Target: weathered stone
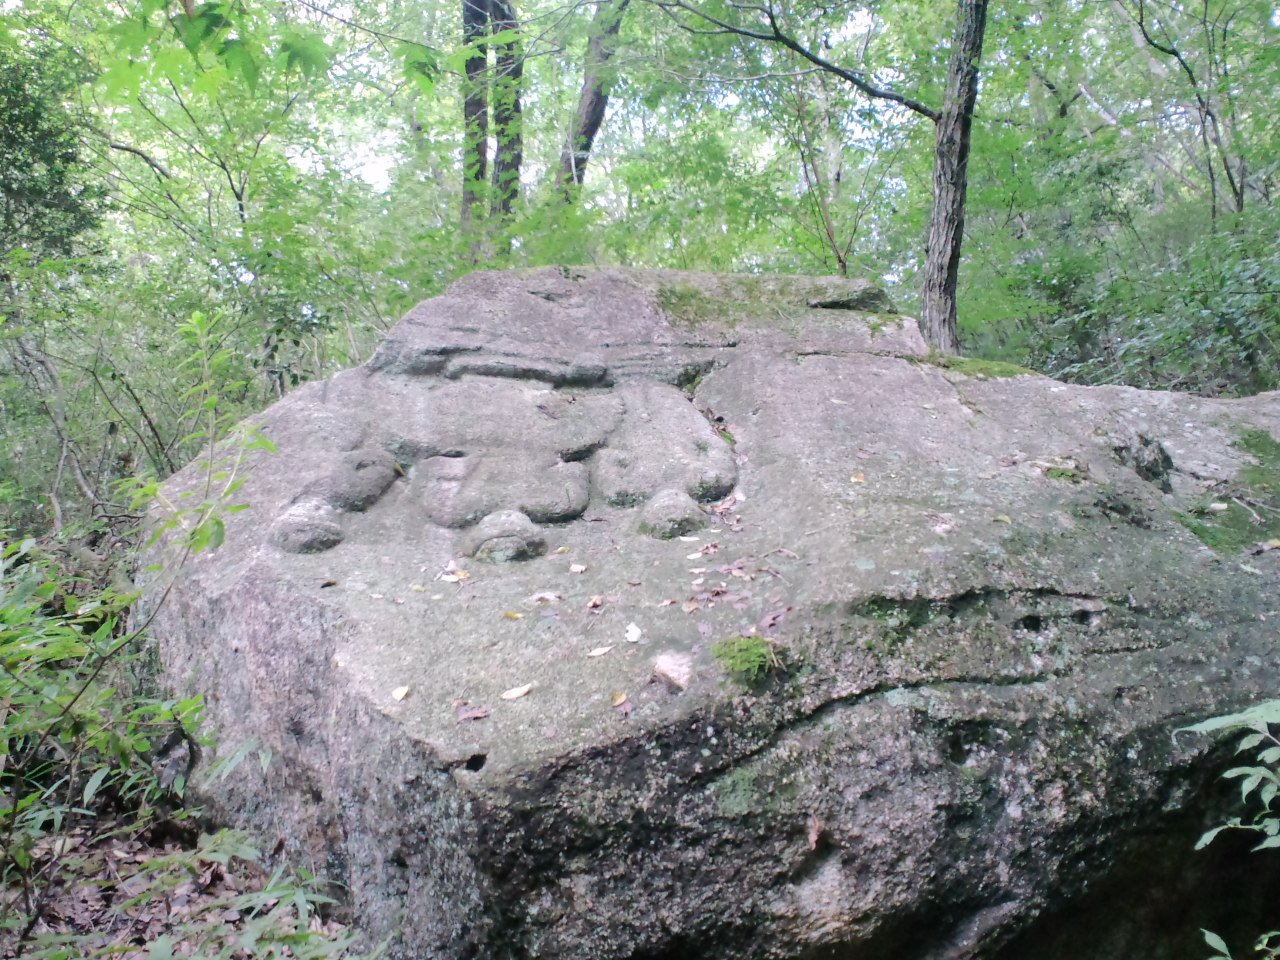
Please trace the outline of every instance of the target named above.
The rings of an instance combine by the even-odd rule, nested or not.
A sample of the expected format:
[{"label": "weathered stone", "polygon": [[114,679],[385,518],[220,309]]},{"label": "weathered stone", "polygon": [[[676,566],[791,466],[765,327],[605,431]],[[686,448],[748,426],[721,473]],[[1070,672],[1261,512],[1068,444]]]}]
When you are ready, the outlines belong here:
[{"label": "weathered stone", "polygon": [[464,553],[484,562],[503,562],[532,559],[546,553],[545,531],[540,529],[527,514],[516,510],[501,510],[486,516],[467,532],[462,540]]},{"label": "weathered stone", "polygon": [[641,529],[655,537],[668,540],[674,537],[691,535],[706,526],[707,516],[692,497],[682,490],[668,488],[657,493],[645,505],[641,514]]},{"label": "weathered stone", "polygon": [[[1170,736],[1174,728],[1280,690],[1273,622],[1280,613],[1280,550],[1241,558],[1204,547],[1188,517],[1210,491],[1257,468],[1238,440],[1247,429],[1280,435],[1277,395],[1228,402],[931,366],[915,325],[864,286],[843,281],[587,269],[472,274],[407,314],[367,366],[298,389],[260,417],[280,454],[251,451],[242,495],[252,509],[228,516],[226,544],[186,566],[153,623],[169,687],[204,691],[223,755],[254,738],[270,760],[195,786],[212,811],[284,842],[291,858],[342,884],[353,919],[400,958],[558,957],[567,960],[995,957],[1005,943],[1041,945],[1052,956],[1111,957],[1089,946],[1125,937],[1056,938],[1036,918],[1128,876],[1145,851],[1173,847],[1126,840],[1196,819],[1201,787],[1217,772],[1206,739]],[[1142,937],[1145,960],[1193,954],[1201,915],[1183,898],[1186,945]]]}]

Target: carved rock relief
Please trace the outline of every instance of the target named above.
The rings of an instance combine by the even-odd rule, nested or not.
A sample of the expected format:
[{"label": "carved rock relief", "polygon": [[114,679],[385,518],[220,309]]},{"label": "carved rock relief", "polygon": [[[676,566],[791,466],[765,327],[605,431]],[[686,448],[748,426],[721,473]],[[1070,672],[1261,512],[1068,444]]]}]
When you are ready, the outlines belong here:
[{"label": "carved rock relief", "polygon": [[566,389],[507,376],[469,375],[431,388],[425,416],[391,415],[369,425],[366,442],[354,450],[336,455],[329,470],[308,483],[275,519],[269,536],[281,550],[312,554],[333,548],[345,540],[361,514],[377,504],[396,483],[432,525],[455,532],[460,551],[481,560],[500,563],[531,558],[546,552],[548,528],[578,521],[592,503],[637,510],[639,530],[661,539],[688,533],[706,523],[702,505],[725,497],[737,482],[737,465],[733,451],[677,387],[654,381],[633,381],[610,388]]}]

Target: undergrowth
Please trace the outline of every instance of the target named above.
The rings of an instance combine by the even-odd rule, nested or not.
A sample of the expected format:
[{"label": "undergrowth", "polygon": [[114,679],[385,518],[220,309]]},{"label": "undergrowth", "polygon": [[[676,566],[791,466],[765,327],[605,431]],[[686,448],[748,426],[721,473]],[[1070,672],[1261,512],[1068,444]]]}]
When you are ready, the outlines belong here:
[{"label": "undergrowth", "polygon": [[[1247,754],[1249,759],[1225,772],[1224,778],[1239,780],[1242,802],[1253,806],[1249,815],[1236,817],[1208,831],[1199,840],[1195,848],[1202,849],[1225,831],[1243,831],[1254,834],[1258,840],[1254,851],[1273,851],[1280,848],[1280,735],[1280,699],[1256,705],[1238,713],[1213,718],[1184,729],[1198,733],[1244,733],[1237,747],[1237,754]],[[1280,959],[1280,928],[1258,936],[1253,946],[1254,954],[1262,960]],[[1226,941],[1218,934],[1204,930],[1204,940],[1215,951],[1210,960],[1232,960],[1232,954]]]},{"label": "undergrowth", "polygon": [[49,960],[118,957],[318,958],[351,956],[351,937],[324,917],[328,901],[313,878],[270,864],[244,835],[226,829],[202,834],[199,813],[184,804],[186,780],[201,752],[199,699],[169,700],[150,690],[143,636],[125,628],[128,598],[106,589],[83,600],[83,585],[70,584],[33,541],[0,545],[0,956]]},{"label": "undergrowth", "polygon": [[[185,804],[188,782],[206,745],[199,734],[201,699],[168,699],[153,689],[145,622],[129,625],[131,594],[86,581],[55,561],[65,543],[8,540],[0,528],[0,957],[39,960],[123,958],[353,958],[351,936],[325,916],[329,902],[316,879],[271,862],[242,834],[227,830],[206,832],[198,811]],[[186,394],[198,411],[197,438],[205,450],[191,472],[197,481],[169,497],[156,477],[142,477],[127,486],[138,513],[151,512],[153,541],[164,536],[166,561],[156,572],[156,611],[166,602],[169,584],[193,554],[217,548],[225,535],[224,516],[243,507],[235,501],[248,451],[272,451],[271,443],[251,428],[231,431],[220,406],[226,386],[220,373],[227,351],[218,348],[220,319],[194,314],[178,331],[191,350],[180,371],[194,384]]]}]

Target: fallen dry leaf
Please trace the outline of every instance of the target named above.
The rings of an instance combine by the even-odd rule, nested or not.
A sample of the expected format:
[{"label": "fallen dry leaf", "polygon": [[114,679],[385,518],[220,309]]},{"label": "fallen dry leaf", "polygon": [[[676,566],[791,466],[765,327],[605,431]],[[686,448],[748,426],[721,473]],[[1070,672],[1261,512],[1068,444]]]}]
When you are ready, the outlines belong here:
[{"label": "fallen dry leaf", "polygon": [[527,695],[533,688],[534,684],[531,682],[507,690],[500,695],[501,699],[509,701],[518,699]]},{"label": "fallen dry leaf", "polygon": [[[767,631],[776,627],[793,608],[789,605],[772,611],[766,614],[760,622],[760,627]],[[754,626],[750,632],[754,632]]]},{"label": "fallen dry leaf", "polygon": [[700,605],[692,599],[682,602],[681,609],[686,613],[692,613],[697,611],[700,609]]},{"label": "fallen dry leaf", "polygon": [[583,574],[587,569],[586,565],[574,563],[570,565],[569,572],[573,574]]},{"label": "fallen dry leaf", "polygon": [[851,482],[856,483],[865,483],[865,477],[863,473],[856,473],[850,477]]},{"label": "fallen dry leaf", "polygon": [[613,646],[601,646],[593,649],[586,654],[586,657],[591,658],[595,658],[602,657],[613,649]]},{"label": "fallen dry leaf", "polygon": [[557,602],[563,598],[559,595],[550,591],[543,591],[532,595],[527,598],[527,602],[535,604],[544,604]]},{"label": "fallen dry leaf", "polygon": [[370,593],[370,597],[373,599],[379,600],[384,598],[384,595],[380,593]]},{"label": "fallen dry leaf", "polygon": [[425,592],[426,589],[424,585],[417,584],[410,585],[410,590],[416,592]]},{"label": "fallen dry leaf", "polygon": [[406,698],[410,691],[409,686],[399,686],[392,690],[392,698],[397,701],[401,701]]},{"label": "fallen dry leaf", "polygon": [[587,603],[587,608],[598,608],[604,605],[605,600],[604,596],[598,595],[590,597]]},{"label": "fallen dry leaf", "polygon": [[821,823],[816,815],[810,815],[807,834],[808,848],[811,851],[816,850],[819,839],[821,835]]},{"label": "fallen dry leaf", "polygon": [[1012,524],[1011,518],[1005,514],[999,514],[994,517],[992,522]]},{"label": "fallen dry leaf", "polygon": [[487,718],[490,714],[489,708],[478,705],[473,705],[464,700],[455,703],[455,713],[459,724],[470,722]]},{"label": "fallen dry leaf", "polygon": [[662,607],[673,605],[677,602],[673,599],[664,599],[658,605]]},{"label": "fallen dry leaf", "polygon": [[522,619],[524,614],[512,611],[505,611],[502,616],[507,619],[514,620]]}]

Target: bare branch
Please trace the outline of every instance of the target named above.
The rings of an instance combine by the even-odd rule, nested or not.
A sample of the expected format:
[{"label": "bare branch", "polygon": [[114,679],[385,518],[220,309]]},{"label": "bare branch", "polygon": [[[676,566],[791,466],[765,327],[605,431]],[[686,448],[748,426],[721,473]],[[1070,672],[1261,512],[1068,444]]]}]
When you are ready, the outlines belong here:
[{"label": "bare branch", "polygon": [[[150,166],[160,178],[165,179],[171,178],[172,174],[161,164],[146,152],[139,148],[113,140],[107,137],[108,146],[113,149],[129,153],[138,156]],[[104,137],[107,135],[98,133]]]},{"label": "bare branch", "polygon": [[[940,116],[938,111],[920,102],[874,83],[867,74],[840,66],[814,53],[787,33],[783,32],[772,10],[766,7],[734,3],[733,8],[761,12],[768,19],[768,31],[754,30],[728,22],[699,9],[684,0],[647,0],[663,10],[681,29],[693,34],[716,35],[735,35],[781,45],[824,71],[841,78],[867,97],[895,103],[936,123]],[[675,11],[682,11],[712,25],[717,29],[702,29],[691,26],[683,21]]]}]

